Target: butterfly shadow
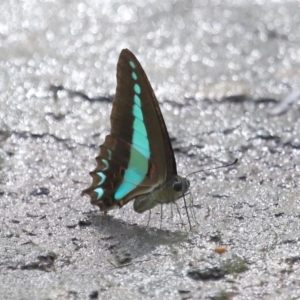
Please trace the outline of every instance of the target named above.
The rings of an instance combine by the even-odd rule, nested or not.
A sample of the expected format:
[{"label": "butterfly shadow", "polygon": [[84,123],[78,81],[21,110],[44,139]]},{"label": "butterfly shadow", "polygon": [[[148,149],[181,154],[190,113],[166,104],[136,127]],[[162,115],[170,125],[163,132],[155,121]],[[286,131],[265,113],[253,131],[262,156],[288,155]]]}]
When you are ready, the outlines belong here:
[{"label": "butterfly shadow", "polygon": [[[110,252],[113,258],[113,262],[109,261],[115,266],[120,266],[134,263],[138,258],[142,258],[140,261],[155,259],[154,257],[174,255],[173,245],[179,244],[187,239],[189,235],[185,232],[160,229],[153,227],[141,226],[137,224],[129,224],[110,215],[98,215],[94,216],[91,216],[94,228],[98,230],[103,237],[101,240],[106,242],[106,247]],[[166,252],[160,253],[158,248],[164,245],[170,247],[170,254],[166,254]]]}]

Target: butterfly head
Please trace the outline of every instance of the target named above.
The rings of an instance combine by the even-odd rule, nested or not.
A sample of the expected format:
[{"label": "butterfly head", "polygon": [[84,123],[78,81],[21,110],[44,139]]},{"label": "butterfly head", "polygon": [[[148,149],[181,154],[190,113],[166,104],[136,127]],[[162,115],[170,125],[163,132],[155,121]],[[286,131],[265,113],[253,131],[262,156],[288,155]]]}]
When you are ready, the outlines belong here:
[{"label": "butterfly head", "polygon": [[173,184],[173,188],[175,192],[179,193],[178,198],[182,197],[188,189],[190,185],[190,183],[188,179],[178,176],[175,177],[175,182]]}]

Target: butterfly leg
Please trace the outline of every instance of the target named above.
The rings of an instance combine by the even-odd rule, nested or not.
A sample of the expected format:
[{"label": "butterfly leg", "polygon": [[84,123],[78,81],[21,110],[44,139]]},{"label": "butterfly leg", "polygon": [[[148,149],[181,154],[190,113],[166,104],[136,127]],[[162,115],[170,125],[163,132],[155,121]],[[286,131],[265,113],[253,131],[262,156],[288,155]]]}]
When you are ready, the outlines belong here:
[{"label": "butterfly leg", "polygon": [[176,202],[174,200],[173,202],[175,205],[179,216],[181,221],[181,223],[185,229],[187,231],[184,225],[184,223],[181,215],[180,210]]},{"label": "butterfly leg", "polygon": [[173,221],[173,202],[171,202],[171,218]]},{"label": "butterfly leg", "polygon": [[185,195],[183,195],[184,202],[186,213],[187,215],[190,228],[191,231],[192,229],[192,228],[189,215],[187,206],[186,201]]},{"label": "butterfly leg", "polygon": [[151,210],[149,210],[149,214],[148,221],[146,227],[147,229],[150,223],[151,215]]},{"label": "butterfly leg", "polygon": [[196,219],[195,211],[194,206],[194,201],[193,196],[191,192],[190,192],[185,195],[190,195],[190,199],[191,199],[190,203],[190,207],[193,221],[194,221],[196,225],[200,225],[199,224]]},{"label": "butterfly leg", "polygon": [[161,212],[160,225],[160,229],[162,229],[162,225],[163,211],[163,206],[161,203]]}]

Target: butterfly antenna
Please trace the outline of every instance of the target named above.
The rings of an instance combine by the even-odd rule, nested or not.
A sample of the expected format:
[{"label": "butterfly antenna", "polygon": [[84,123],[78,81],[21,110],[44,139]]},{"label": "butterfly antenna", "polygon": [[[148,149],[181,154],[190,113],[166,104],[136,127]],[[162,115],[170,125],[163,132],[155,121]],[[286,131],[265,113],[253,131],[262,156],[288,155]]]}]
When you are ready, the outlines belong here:
[{"label": "butterfly antenna", "polygon": [[233,162],[220,166],[207,169],[198,170],[190,173],[184,177],[186,177],[186,178],[191,175],[201,172],[207,171],[214,170],[222,168],[225,168],[233,165],[237,163],[238,161],[237,157]]}]

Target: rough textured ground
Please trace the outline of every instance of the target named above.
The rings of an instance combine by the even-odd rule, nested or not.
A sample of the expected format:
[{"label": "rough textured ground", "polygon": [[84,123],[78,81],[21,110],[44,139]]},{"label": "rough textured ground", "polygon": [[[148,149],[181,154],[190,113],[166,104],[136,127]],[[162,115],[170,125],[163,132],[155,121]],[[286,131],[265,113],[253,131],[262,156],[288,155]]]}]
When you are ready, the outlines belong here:
[{"label": "rough textured ground", "polygon": [[[1,1],[0,38],[0,281],[1,299],[250,299],[300,299],[300,283],[299,224],[300,218],[299,181],[300,127],[298,99],[300,54],[299,1],[212,1],[34,1],[7,1]],[[160,208],[153,210],[149,227],[147,213],[140,215],[134,212],[131,204],[103,216],[79,193],[91,183],[88,173],[94,168],[99,146],[109,131],[109,117],[115,86],[115,73],[118,56],[122,48],[129,48],[136,54],[149,77],[157,96],[173,142],[180,174],[185,175],[206,165],[205,169],[238,158],[239,164],[228,168],[202,172],[191,177],[194,215],[193,230],[189,232],[183,201],[177,201],[184,227],[175,207],[164,206],[162,219]],[[293,90],[292,96],[281,107],[280,102]]]}]

